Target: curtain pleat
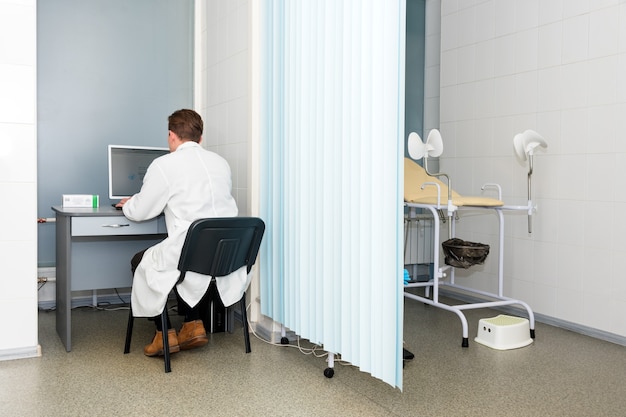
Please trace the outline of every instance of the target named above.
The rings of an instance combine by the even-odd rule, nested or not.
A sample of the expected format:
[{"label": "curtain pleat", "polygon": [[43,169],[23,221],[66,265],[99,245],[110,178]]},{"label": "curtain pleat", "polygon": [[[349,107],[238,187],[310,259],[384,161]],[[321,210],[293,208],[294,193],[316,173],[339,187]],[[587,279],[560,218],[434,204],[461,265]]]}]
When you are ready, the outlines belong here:
[{"label": "curtain pleat", "polygon": [[403,326],[402,259],[402,181],[401,162],[403,154],[405,1],[387,0],[263,0],[263,14],[261,120],[261,216],[266,220],[267,228],[261,262],[261,309],[264,314],[305,338],[393,386],[402,388],[402,330]]}]

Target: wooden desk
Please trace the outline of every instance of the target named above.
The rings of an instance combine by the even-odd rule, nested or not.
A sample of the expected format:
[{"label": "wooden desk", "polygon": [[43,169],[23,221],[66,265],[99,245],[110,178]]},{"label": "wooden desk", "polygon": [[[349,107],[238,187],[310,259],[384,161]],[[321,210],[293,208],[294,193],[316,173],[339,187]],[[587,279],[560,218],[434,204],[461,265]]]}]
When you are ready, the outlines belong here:
[{"label": "wooden desk", "polygon": [[118,288],[128,288],[132,286],[132,276],[130,266],[130,260],[134,254],[155,244],[166,237],[167,233],[163,216],[144,222],[134,222],[127,219],[121,211],[109,206],[97,208],[66,208],[53,205],[52,210],[56,213],[56,329],[68,352],[71,351],[71,317],[72,291]]}]

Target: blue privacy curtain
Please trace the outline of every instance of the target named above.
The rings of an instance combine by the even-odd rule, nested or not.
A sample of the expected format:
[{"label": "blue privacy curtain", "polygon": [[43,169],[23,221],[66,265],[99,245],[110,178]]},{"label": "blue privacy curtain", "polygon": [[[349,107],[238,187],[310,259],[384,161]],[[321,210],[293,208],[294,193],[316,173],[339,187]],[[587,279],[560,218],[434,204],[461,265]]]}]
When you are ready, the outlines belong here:
[{"label": "blue privacy curtain", "polygon": [[393,386],[402,388],[402,338],[403,316],[402,275],[402,166],[400,162],[403,155],[405,2],[397,0],[263,0],[262,4],[261,75],[261,217],[268,223],[261,265],[261,304],[263,313],[311,342],[322,344],[326,351],[339,354],[341,358]]}]

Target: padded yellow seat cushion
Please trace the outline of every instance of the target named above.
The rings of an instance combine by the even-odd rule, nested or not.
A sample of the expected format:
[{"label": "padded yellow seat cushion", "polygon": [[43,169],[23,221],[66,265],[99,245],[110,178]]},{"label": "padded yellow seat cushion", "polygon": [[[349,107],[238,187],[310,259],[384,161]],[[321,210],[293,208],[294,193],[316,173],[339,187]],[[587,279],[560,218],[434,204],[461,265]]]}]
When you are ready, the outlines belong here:
[{"label": "padded yellow seat cushion", "polygon": [[[410,158],[405,158],[404,171],[404,201],[412,203],[438,205],[447,205],[448,195],[448,189],[447,185],[435,177],[428,175],[423,167],[422,167]],[[463,206],[486,207],[498,207],[503,205],[502,201],[492,198],[477,196],[461,196],[452,189],[452,203],[458,207]],[[438,188],[433,185],[426,185],[422,190],[422,185],[427,182],[439,184],[440,194],[440,202],[437,201]]]}]

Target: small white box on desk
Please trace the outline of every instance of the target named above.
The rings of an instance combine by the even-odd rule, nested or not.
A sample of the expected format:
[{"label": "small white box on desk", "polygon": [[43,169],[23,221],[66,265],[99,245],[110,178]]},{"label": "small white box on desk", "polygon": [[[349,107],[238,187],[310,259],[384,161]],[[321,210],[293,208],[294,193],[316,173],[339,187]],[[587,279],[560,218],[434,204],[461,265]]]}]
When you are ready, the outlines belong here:
[{"label": "small white box on desk", "polygon": [[62,199],[63,207],[88,208],[99,208],[99,195],[93,195],[71,194],[63,194]]}]

